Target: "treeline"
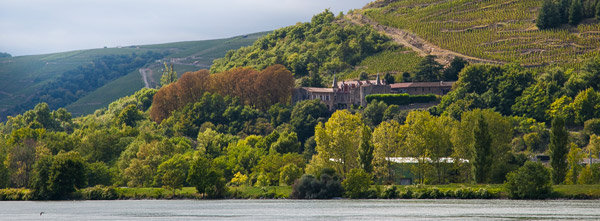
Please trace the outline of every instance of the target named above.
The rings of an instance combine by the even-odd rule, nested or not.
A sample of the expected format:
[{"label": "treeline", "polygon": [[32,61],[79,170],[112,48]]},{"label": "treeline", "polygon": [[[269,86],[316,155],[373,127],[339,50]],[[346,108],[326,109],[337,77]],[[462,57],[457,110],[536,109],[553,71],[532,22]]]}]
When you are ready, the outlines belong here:
[{"label": "treeline", "polygon": [[159,123],[171,115],[173,111],[178,110],[187,105],[201,100],[205,92],[217,93],[223,96],[229,96],[238,98],[241,104],[250,106],[265,111],[273,104],[290,102],[290,97],[294,84],[294,79],[291,72],[281,65],[274,65],[268,67],[261,71],[257,71],[251,68],[238,68],[221,73],[211,75],[207,70],[203,70],[196,72],[185,73],[177,82],[168,85],[160,89],[154,98],[154,104],[151,109],[150,114],[153,120]]},{"label": "treeline", "polygon": [[103,56],[93,61],[89,64],[82,65],[73,70],[64,73],[54,80],[41,86],[36,93],[14,108],[8,110],[2,118],[15,114],[20,113],[32,108],[37,104],[43,102],[48,104],[51,109],[55,109],[66,106],[109,82],[115,79],[126,75],[138,68],[165,56],[167,54],[150,51],[140,54],[133,53],[129,55],[111,55]]},{"label": "treeline", "polygon": [[313,74],[333,74],[348,70],[366,57],[389,48],[398,47],[393,45],[389,38],[379,33],[368,26],[359,26],[353,25],[343,19],[341,13],[337,18],[328,9],[312,18],[311,22],[298,24],[277,30],[259,39],[251,46],[228,52],[224,58],[215,60],[211,68],[212,73],[222,72],[233,68],[246,66],[261,69],[274,64],[282,64],[293,73],[296,78]]},{"label": "treeline", "polygon": [[556,28],[563,24],[578,25],[583,19],[592,18],[600,19],[600,1],[596,0],[545,0],[538,12],[538,16],[536,20],[536,26],[540,29],[547,29]]},{"label": "treeline", "polygon": [[[73,190],[94,186],[165,187],[174,193],[184,186],[194,186],[202,197],[217,198],[229,195],[227,187],[251,185],[255,186],[292,185],[295,198],[368,197],[370,184],[397,184],[400,178],[413,178],[416,183],[427,184],[470,183],[506,183],[514,198],[544,197],[553,184],[587,184],[600,182],[600,169],[598,164],[582,166],[578,162],[587,157],[598,157],[600,150],[600,124],[597,101],[576,97],[594,97],[595,80],[600,72],[594,71],[600,59],[596,58],[587,63],[587,68],[580,72],[552,69],[539,74],[517,66],[470,65],[462,71],[453,91],[442,98],[442,104],[428,110],[400,110],[399,106],[374,100],[364,108],[329,112],[326,106],[318,100],[303,101],[293,105],[289,103],[292,74],[282,66],[273,66],[260,71],[246,67],[212,75],[205,71],[184,74],[182,78],[160,89],[144,89],[114,102],[91,115],[73,119],[63,108],[52,112],[43,102],[25,113],[11,118],[0,126],[0,187],[30,188],[35,199],[58,199],[68,197]],[[566,121],[569,112],[548,112],[560,98],[587,101],[571,106],[576,109],[573,122]],[[266,103],[257,104],[255,98],[269,96],[260,94],[282,85],[282,94]],[[544,152],[550,155],[552,171],[539,164],[525,162]],[[528,189],[523,180],[539,180],[544,192]],[[170,109],[158,120],[151,117],[156,106]],[[521,111],[521,107],[545,110],[537,112]],[[203,88],[214,83],[218,88]],[[572,123],[585,127],[568,127]],[[545,113],[540,117],[532,113]],[[249,80],[243,76],[255,76]],[[545,93],[531,93],[539,90]]]}]

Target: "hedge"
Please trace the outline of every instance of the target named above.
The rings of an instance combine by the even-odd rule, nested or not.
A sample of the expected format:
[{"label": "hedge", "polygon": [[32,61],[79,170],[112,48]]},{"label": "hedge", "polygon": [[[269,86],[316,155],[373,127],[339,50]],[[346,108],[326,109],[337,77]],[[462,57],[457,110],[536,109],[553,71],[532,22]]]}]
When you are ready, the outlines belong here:
[{"label": "hedge", "polygon": [[421,95],[411,95],[405,93],[401,94],[379,94],[367,95],[365,99],[369,103],[374,100],[382,101],[388,105],[393,105],[391,104],[400,105],[406,105],[414,103],[427,103],[431,102],[436,101],[437,97],[433,94]]}]

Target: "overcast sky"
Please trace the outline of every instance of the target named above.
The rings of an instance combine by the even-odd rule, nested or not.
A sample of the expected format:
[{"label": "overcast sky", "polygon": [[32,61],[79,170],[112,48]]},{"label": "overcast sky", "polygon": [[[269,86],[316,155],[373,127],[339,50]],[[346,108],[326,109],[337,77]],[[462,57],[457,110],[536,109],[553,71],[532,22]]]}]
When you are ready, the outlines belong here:
[{"label": "overcast sky", "polygon": [[14,56],[38,54],[84,49],[172,42],[223,38],[275,29],[310,20],[311,16],[328,8],[336,14],[342,10],[345,14],[349,9],[361,8],[372,0],[159,0],[0,0],[0,52],[8,52]]}]

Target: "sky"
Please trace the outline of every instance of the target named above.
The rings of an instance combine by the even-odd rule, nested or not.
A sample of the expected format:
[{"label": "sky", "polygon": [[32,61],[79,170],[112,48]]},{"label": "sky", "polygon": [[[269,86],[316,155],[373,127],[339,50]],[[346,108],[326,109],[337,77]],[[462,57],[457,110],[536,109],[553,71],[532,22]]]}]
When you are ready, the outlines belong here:
[{"label": "sky", "polygon": [[83,49],[175,42],[224,38],[264,31],[268,31],[302,22],[308,22],[312,16],[328,8],[337,15],[341,11],[346,13],[351,9],[361,8],[373,0],[159,0],[0,0],[0,52],[6,52],[15,56],[52,53]]}]

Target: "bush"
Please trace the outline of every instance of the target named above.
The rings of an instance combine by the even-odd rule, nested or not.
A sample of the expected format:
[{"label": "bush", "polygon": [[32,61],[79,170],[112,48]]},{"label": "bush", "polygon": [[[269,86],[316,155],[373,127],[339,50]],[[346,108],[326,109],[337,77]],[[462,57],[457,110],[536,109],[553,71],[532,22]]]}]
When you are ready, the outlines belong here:
[{"label": "bush", "polygon": [[436,101],[437,97],[433,94],[423,95],[410,95],[405,93],[403,94],[374,94],[366,96],[365,100],[369,103],[374,100],[378,101],[382,101],[388,105],[407,105],[413,103],[426,103]]},{"label": "bush", "polygon": [[552,187],[550,171],[540,163],[528,161],[525,165],[516,171],[512,172],[507,175],[507,180],[504,185],[509,192],[509,197],[513,199],[540,199],[547,198],[552,191]]},{"label": "bush", "polygon": [[80,190],[81,198],[81,199],[86,200],[111,200],[118,199],[119,195],[114,187],[105,187],[101,185],[97,185],[97,186],[87,188]]},{"label": "bush", "polygon": [[383,191],[382,198],[389,199],[394,199],[399,197],[399,192],[396,186],[392,185]]},{"label": "bush", "polygon": [[301,177],[302,173],[302,169],[292,163],[290,163],[286,165],[281,169],[279,181],[280,185],[291,185],[295,182],[294,181]]},{"label": "bush", "polygon": [[5,189],[0,189],[0,201],[9,201],[24,200],[28,200],[32,199],[32,195],[30,190],[22,188],[17,189],[13,188],[9,188]]},{"label": "bush", "polygon": [[301,199],[329,199],[335,197],[341,197],[343,190],[341,183],[341,180],[337,174],[332,176],[327,173],[322,173],[318,179],[311,175],[303,175],[300,179],[296,181],[292,187],[292,193],[290,194],[290,198]]},{"label": "bush", "polygon": [[350,198],[363,198],[367,197],[369,188],[372,182],[372,175],[368,173],[361,169],[355,169],[350,170],[349,174],[348,174],[346,179],[342,183],[342,185],[345,190],[345,195]]}]

